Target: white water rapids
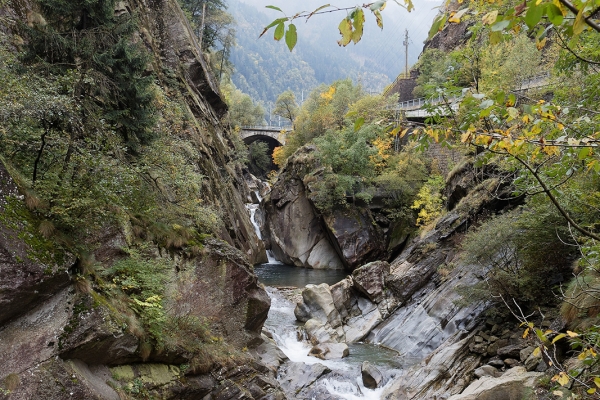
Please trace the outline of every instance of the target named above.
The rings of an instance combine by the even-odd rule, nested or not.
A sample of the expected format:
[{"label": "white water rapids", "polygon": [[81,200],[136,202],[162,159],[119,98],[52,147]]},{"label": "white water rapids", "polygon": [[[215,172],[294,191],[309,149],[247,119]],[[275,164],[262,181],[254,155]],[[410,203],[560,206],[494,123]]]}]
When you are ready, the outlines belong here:
[{"label": "white water rapids", "polygon": [[[326,399],[369,400],[380,399],[386,386],[374,390],[366,388],[363,384],[361,374],[361,366],[363,361],[367,360],[378,367],[386,376],[394,375],[394,371],[397,367],[397,363],[390,363],[390,359],[396,358],[395,352],[371,345],[356,344],[350,345],[350,356],[339,360],[323,360],[307,355],[312,347],[306,340],[298,340],[298,325],[294,313],[295,304],[286,299],[278,289],[267,286],[267,291],[271,299],[271,306],[265,326],[272,335],[277,345],[292,362],[298,362],[310,365],[319,363],[332,370],[312,384],[310,388],[318,388],[319,393],[329,393]],[[316,284],[321,283],[318,274],[328,274],[326,270],[320,271],[314,270],[306,271],[300,268],[292,268],[275,259],[271,251],[267,251],[268,265],[278,265],[291,271],[307,272],[315,274],[312,278]],[[258,238],[262,240],[260,229],[255,219],[258,204],[246,204],[250,217]],[[298,285],[291,276],[288,285]],[[313,400],[320,400],[325,397],[317,396]],[[260,278],[260,266],[256,271]],[[390,385],[393,379],[388,379]]]},{"label": "white water rapids", "polygon": [[[277,345],[292,362],[300,362],[308,364],[323,364],[333,372],[318,380],[314,385],[322,385],[332,395],[331,399],[366,400],[379,400],[386,386],[374,390],[364,387],[361,376],[361,365],[363,361],[368,360],[375,364],[381,369],[383,368],[375,361],[370,360],[369,353],[371,352],[375,359],[390,356],[388,352],[375,346],[363,345],[354,345],[350,347],[350,356],[339,360],[323,360],[307,355],[312,347],[305,341],[298,341],[297,329],[298,325],[294,313],[294,304],[288,300],[275,288],[267,287],[267,291],[271,299],[271,308],[265,326],[272,334]],[[358,350],[358,354],[354,354],[353,350]],[[327,377],[331,374],[335,377]]]}]

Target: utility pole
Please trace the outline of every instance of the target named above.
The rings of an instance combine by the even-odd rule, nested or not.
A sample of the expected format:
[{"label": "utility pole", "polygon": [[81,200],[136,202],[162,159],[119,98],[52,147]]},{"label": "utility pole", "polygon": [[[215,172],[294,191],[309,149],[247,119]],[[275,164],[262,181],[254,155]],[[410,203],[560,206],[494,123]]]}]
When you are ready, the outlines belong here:
[{"label": "utility pole", "polygon": [[205,23],[206,3],[203,0],[202,9],[202,16],[199,41],[200,42],[199,44],[201,51],[202,49],[203,34]]},{"label": "utility pole", "polygon": [[405,47],[405,78],[408,78],[409,76],[408,65],[408,52],[409,38],[408,31],[409,30],[405,29],[405,41],[404,39],[403,44]]}]

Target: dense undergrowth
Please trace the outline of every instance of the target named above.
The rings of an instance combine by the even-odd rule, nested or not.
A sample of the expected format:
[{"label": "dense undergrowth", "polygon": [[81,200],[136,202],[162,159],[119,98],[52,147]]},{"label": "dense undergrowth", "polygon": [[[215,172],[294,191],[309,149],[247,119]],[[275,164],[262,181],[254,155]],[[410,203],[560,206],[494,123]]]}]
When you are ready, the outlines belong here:
[{"label": "dense undergrowth", "polygon": [[[34,248],[43,256],[45,247],[58,248],[77,259],[73,280],[82,299],[93,297],[95,306],[105,307],[124,330],[140,339],[139,353],[144,360],[154,353],[174,351],[185,354],[189,361],[188,370],[204,373],[218,363],[229,363],[235,353],[212,328],[209,321],[172,312],[168,306],[176,294],[168,292],[174,270],[187,261],[204,255],[204,239],[223,229],[220,210],[206,201],[209,188],[201,166],[203,126],[192,114],[172,72],[151,70],[153,54],[136,38],[140,26],[135,14],[115,15],[115,1],[39,0],[39,13],[31,12],[29,25],[3,17],[4,29],[0,36],[0,159],[17,183],[26,207],[14,209],[13,217],[26,222]],[[113,236],[121,238],[120,254],[98,261],[93,254]],[[232,149],[231,163],[240,162]]]}]

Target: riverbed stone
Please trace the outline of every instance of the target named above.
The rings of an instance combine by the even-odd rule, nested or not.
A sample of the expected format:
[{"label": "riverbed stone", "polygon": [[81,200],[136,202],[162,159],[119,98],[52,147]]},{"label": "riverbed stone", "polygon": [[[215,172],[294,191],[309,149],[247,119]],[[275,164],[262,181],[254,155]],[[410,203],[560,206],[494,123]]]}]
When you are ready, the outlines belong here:
[{"label": "riverbed stone", "polygon": [[313,364],[307,364],[299,362],[289,362],[284,366],[280,372],[280,377],[279,381],[281,386],[292,398],[303,389],[309,386],[322,376],[332,372],[329,368],[319,363]]},{"label": "riverbed stone", "polygon": [[346,343],[324,343],[313,346],[308,355],[324,360],[336,359],[340,359],[349,356],[349,349]]},{"label": "riverbed stone", "polygon": [[332,328],[330,325],[319,320],[314,318],[311,318],[305,323],[304,328],[310,342],[314,345],[321,343],[337,343],[345,340],[343,329],[342,328],[336,329]]},{"label": "riverbed stone", "polygon": [[302,293],[303,301],[307,308],[310,312],[311,318],[317,319],[324,323],[328,323],[334,328],[341,325],[341,318],[334,304],[333,298],[328,284],[324,283],[319,285],[307,285]]},{"label": "riverbed stone", "polygon": [[361,375],[363,383],[365,387],[371,389],[375,389],[379,387],[383,381],[383,375],[381,371],[375,366],[368,361],[364,361],[361,366]]}]

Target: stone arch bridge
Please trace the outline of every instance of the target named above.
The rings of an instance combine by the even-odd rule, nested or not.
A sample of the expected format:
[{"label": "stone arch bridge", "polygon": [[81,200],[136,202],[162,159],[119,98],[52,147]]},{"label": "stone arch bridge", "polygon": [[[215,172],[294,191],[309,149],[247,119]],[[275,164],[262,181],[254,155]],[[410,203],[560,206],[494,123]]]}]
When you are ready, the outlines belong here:
[{"label": "stone arch bridge", "polygon": [[286,137],[287,133],[293,129],[289,126],[284,127],[272,126],[242,126],[240,134],[244,142],[248,145],[257,140],[261,140],[267,142],[270,146],[275,147],[285,145]]}]

